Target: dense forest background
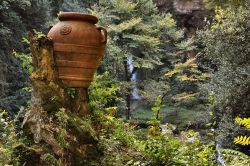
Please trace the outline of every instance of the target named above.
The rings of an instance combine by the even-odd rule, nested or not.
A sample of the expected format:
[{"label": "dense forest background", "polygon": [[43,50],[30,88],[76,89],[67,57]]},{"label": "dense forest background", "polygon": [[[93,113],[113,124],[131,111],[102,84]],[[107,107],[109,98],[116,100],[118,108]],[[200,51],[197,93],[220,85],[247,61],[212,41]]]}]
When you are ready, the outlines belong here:
[{"label": "dense forest background", "polygon": [[[214,0],[209,1],[201,0],[70,0],[1,0],[0,5],[0,90],[0,132],[0,164],[27,165],[86,165],[250,165],[249,155],[250,135],[249,131],[250,103],[250,88],[249,29],[250,5],[247,0],[232,0],[228,1]],[[93,151],[95,157],[84,156],[71,152],[77,158],[73,161],[67,157],[56,154],[48,148],[44,148],[44,142],[34,142],[21,130],[21,125],[26,113],[29,109],[31,92],[29,76],[32,69],[29,45],[27,38],[28,32],[47,34],[49,27],[57,22],[57,14],[61,11],[69,11],[90,13],[97,16],[99,20],[98,25],[108,28],[108,42],[105,56],[101,65],[98,70],[94,81],[89,89],[89,105],[94,115],[77,121],[78,125],[89,126],[84,128],[94,138],[97,149]],[[67,142],[72,138],[65,138],[69,131],[68,123],[72,117],[60,109],[55,116],[60,122],[59,144],[68,152]],[[69,119],[62,123],[60,119]]]}]

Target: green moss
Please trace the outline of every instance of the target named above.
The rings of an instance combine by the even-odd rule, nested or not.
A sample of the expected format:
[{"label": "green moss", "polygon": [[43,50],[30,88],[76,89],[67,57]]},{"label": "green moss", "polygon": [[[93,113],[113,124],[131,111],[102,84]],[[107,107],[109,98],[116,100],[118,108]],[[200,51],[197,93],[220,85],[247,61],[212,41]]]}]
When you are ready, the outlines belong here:
[{"label": "green moss", "polygon": [[67,140],[68,133],[67,132],[64,128],[61,128],[60,127],[59,132],[54,134],[54,138],[57,140],[60,145],[67,149],[68,147],[69,149],[69,142]]},{"label": "green moss", "polygon": [[29,147],[21,143],[14,146],[16,147],[13,148],[12,157],[12,162],[17,163],[21,164],[19,165],[24,165],[26,163],[28,165],[33,163],[39,163],[40,159],[40,155],[41,149],[34,147]]},{"label": "green moss", "polygon": [[60,165],[60,161],[57,160],[52,154],[48,153],[45,154],[41,156],[41,161],[42,161],[44,166],[59,166]]},{"label": "green moss", "polygon": [[68,112],[63,108],[61,108],[55,115],[56,119],[58,122],[58,126],[59,132],[55,133],[54,136],[60,145],[67,149],[77,149],[77,147],[73,147],[76,142],[83,144],[89,144],[97,142],[97,136],[96,132],[93,128],[93,125],[91,121],[91,117],[90,116],[86,116],[82,118],[80,118],[77,114],[72,112]]},{"label": "green moss", "polygon": [[91,117],[86,116],[82,118],[81,118],[74,113],[69,113],[69,121],[68,126],[78,137],[80,142],[95,142],[96,139],[97,141],[97,134],[94,128],[93,127],[92,120],[91,122]]}]

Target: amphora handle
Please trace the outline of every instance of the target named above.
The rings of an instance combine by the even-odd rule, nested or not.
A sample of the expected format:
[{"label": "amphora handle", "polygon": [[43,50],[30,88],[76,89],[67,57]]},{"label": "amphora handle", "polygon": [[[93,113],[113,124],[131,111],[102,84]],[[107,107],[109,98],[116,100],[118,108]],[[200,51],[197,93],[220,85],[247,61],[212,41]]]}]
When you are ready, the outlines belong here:
[{"label": "amphora handle", "polygon": [[101,42],[105,44],[107,43],[107,30],[105,28],[101,27],[97,27],[97,29],[101,32],[103,37],[102,36],[102,41]]}]

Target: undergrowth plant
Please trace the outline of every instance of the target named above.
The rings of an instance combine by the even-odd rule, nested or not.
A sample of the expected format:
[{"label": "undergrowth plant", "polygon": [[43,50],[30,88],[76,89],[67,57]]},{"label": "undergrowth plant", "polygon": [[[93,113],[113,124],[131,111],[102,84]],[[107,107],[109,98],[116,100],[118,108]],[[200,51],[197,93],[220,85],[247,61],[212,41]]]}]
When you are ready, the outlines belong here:
[{"label": "undergrowth plant", "polygon": [[161,125],[159,119],[158,121],[160,110],[163,105],[161,101],[163,97],[159,96],[155,102],[155,106],[151,109],[156,112],[154,116],[149,122],[150,126],[148,130],[148,136],[146,140],[141,140],[139,144],[143,154],[147,157],[148,161],[147,165],[155,165],[159,166],[172,165],[203,165],[205,166],[216,165],[216,157],[213,143],[206,145],[201,142],[200,139],[199,133],[191,130],[189,131],[183,132],[182,131],[180,135],[176,136],[172,133],[164,132],[163,133]]},{"label": "undergrowth plant", "polygon": [[238,151],[231,149],[220,149],[221,153],[221,157],[224,161],[225,162],[224,165],[227,166],[245,166],[250,165],[250,157],[247,155],[239,151]]},{"label": "undergrowth plant", "polygon": [[26,150],[22,150],[18,151],[17,149],[21,147],[26,148],[27,143],[28,143],[24,136],[23,136],[22,132],[17,130],[18,126],[20,126],[20,122],[18,121],[18,117],[17,115],[15,119],[10,118],[10,117],[6,111],[0,110],[0,159],[0,165],[7,165],[9,164],[18,165],[22,159],[23,156],[28,155],[29,155],[29,149],[30,151],[34,150],[32,149],[27,148]]},{"label": "undergrowth plant", "polygon": [[107,108],[117,106],[117,109],[124,109],[123,104],[124,106],[124,100],[120,97],[119,96],[120,86],[119,88],[119,83],[111,79],[110,74],[107,72],[103,72],[105,73],[95,75],[94,79],[89,88],[89,105],[91,110],[96,110],[102,111],[106,109]]},{"label": "undergrowth plant", "polygon": [[[118,89],[111,87],[115,87],[106,75],[96,76],[95,80],[90,89],[90,101],[94,114],[92,119],[96,125],[99,150],[103,153],[98,164],[104,165],[121,166],[128,165],[163,166],[168,166],[172,165],[185,166],[216,166],[219,164],[217,160],[217,151],[214,142],[206,143],[202,142],[198,132],[190,131],[182,132],[176,136],[172,133],[164,133],[161,129],[161,125],[159,120],[160,116],[160,110],[163,106],[162,101],[162,96],[160,96],[156,99],[152,109],[155,113],[149,123],[148,135],[147,138],[143,137],[139,137],[135,133],[134,126],[115,117],[119,102],[113,102],[111,106],[109,102],[116,98]],[[227,165],[238,163],[248,163],[250,160],[237,151],[232,152],[232,151],[221,149],[221,154]],[[105,94],[100,96],[96,94]]]},{"label": "undergrowth plant", "polygon": [[[27,51],[30,53],[18,52],[14,50],[13,49],[12,55],[15,57],[21,62],[22,68],[26,69],[29,73],[30,74],[31,74],[33,70],[32,59],[31,55],[30,50],[29,48],[26,48],[26,52]],[[47,36],[45,35],[41,32],[37,31],[34,29],[33,28],[33,32],[36,36],[40,37],[43,36]],[[28,39],[23,37],[22,39],[22,43],[26,44],[27,45],[31,44],[30,43]]]}]

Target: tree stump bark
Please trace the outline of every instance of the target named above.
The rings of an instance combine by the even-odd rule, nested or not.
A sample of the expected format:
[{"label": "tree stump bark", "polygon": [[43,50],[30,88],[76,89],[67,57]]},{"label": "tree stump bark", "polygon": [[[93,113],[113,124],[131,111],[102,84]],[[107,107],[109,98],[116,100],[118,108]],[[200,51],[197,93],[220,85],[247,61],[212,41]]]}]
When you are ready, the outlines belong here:
[{"label": "tree stump bark", "polygon": [[54,155],[58,159],[63,159],[63,165],[79,165],[82,161],[97,155],[96,145],[97,139],[95,138],[95,134],[91,128],[87,128],[85,124],[90,122],[88,118],[89,112],[87,102],[88,97],[87,94],[87,89],[71,89],[63,87],[59,80],[57,78],[57,73],[54,62],[53,51],[53,41],[45,36],[34,36],[30,33],[29,38],[31,51],[32,55],[33,71],[30,78],[32,83],[32,88],[33,88],[30,108],[28,112],[26,113],[23,124],[23,128],[26,134],[32,138],[34,144],[41,146],[41,150],[40,155],[47,153]]}]

